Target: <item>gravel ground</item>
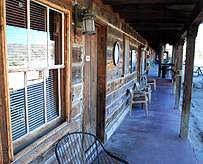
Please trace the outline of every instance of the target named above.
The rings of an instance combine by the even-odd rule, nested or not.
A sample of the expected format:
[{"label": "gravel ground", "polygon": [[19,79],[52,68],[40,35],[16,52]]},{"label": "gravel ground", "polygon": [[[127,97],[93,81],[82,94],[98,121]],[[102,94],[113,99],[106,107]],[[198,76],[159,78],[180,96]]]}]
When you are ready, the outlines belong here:
[{"label": "gravel ground", "polygon": [[[190,123],[189,130],[189,139],[191,143],[192,149],[193,147],[194,152],[199,152],[203,153],[203,76],[196,76],[199,74],[195,73],[194,73],[193,76],[193,89],[191,107]],[[185,72],[184,68],[185,68],[183,64],[183,76],[182,81],[184,84],[184,72]],[[181,92],[181,107],[182,105],[182,96],[183,94]],[[195,67],[194,72],[195,72],[195,68],[196,69]]]},{"label": "gravel ground", "polygon": [[194,87],[192,97],[191,113],[190,118],[189,134],[189,138],[194,151],[197,152],[203,152],[203,104],[202,106],[203,98],[203,89],[195,89]]},{"label": "gravel ground", "polygon": [[[203,103],[202,105],[203,101],[203,76],[196,77],[198,76],[195,74],[194,73],[193,82],[193,89],[191,107],[190,123],[189,130],[189,139],[191,143],[192,149],[193,147],[194,152],[202,152],[203,154]],[[181,107],[182,105],[182,95],[181,97]],[[183,78],[184,80],[184,76],[183,74]],[[198,88],[200,89],[197,89]]]}]

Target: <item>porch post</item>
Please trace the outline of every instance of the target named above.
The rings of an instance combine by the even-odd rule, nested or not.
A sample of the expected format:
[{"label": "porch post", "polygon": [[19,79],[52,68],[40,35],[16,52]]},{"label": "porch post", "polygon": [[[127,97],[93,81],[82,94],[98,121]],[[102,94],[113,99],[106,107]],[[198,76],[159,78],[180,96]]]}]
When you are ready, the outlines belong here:
[{"label": "porch post", "polygon": [[161,63],[163,63],[163,58],[165,49],[165,45],[164,44],[160,44],[161,50],[159,56],[159,75],[158,75],[160,78],[161,74]]},{"label": "porch post", "polygon": [[176,88],[176,84],[175,81],[176,83],[175,70],[175,46],[173,46],[172,59],[172,63],[174,64],[173,69],[173,77],[172,75],[173,89],[172,94],[175,95]]},{"label": "porch post", "polygon": [[176,71],[175,75],[176,73],[176,92],[175,105],[175,109],[179,109],[180,105],[181,88],[182,80],[182,72],[181,73],[180,75],[177,75],[177,71],[182,71],[182,66],[183,62],[183,51],[184,39],[181,38],[178,42],[177,45],[178,49],[177,60]]},{"label": "porch post", "polygon": [[141,45],[138,46],[138,51],[137,64],[137,82],[141,83],[140,82],[141,74]]},{"label": "porch post", "polygon": [[182,111],[181,120],[180,137],[185,138],[189,137],[188,136],[189,124],[190,115],[191,103],[193,84],[193,75],[194,61],[195,43],[195,39],[197,34],[198,26],[199,25],[192,25],[188,28],[187,35],[187,42],[186,55],[185,74],[184,82],[183,99]]},{"label": "porch post", "polygon": [[177,71],[178,59],[178,48],[177,43],[174,47],[175,51],[174,49],[175,53],[174,51],[175,55],[174,60],[174,81],[173,86],[174,84],[173,89],[173,93],[175,96],[176,92],[176,87],[177,89],[176,85],[177,75],[176,76]]}]

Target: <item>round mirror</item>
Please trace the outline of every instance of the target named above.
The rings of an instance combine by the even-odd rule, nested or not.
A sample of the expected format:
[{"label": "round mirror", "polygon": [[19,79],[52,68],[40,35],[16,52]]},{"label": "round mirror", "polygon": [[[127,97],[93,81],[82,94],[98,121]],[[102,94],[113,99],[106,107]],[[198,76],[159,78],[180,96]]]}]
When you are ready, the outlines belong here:
[{"label": "round mirror", "polygon": [[117,41],[114,45],[113,56],[114,64],[117,66],[119,64],[120,58],[120,46],[118,42]]}]

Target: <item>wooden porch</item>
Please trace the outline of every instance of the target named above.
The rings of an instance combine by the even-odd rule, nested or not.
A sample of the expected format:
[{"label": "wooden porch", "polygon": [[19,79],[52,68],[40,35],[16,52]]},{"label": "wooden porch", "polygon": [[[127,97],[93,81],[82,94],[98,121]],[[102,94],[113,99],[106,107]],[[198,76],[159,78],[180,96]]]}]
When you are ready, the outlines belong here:
[{"label": "wooden porch", "polygon": [[[185,164],[195,164],[197,161],[196,160],[188,139],[183,138],[179,138],[180,130],[181,113],[179,109],[174,109],[175,99],[175,95],[172,95],[172,85],[164,79],[162,80],[162,84],[160,83],[161,78],[159,78],[157,86],[157,92],[153,91],[152,96],[152,101],[150,107],[149,105],[148,117],[146,117],[144,108],[142,110],[140,105],[133,106],[132,113],[131,117],[128,114],[122,123],[111,137],[105,144],[106,148],[110,151],[128,155],[126,160],[130,163],[135,164],[145,163],[144,164]],[[156,66],[155,68],[151,70],[149,76],[158,78],[158,70]]]}]

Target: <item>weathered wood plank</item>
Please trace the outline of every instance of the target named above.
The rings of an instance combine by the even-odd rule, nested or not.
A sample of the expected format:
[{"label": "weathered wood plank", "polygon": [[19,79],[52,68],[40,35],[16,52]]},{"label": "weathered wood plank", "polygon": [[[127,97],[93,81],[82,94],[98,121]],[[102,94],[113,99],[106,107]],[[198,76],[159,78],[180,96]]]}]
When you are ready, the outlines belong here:
[{"label": "weathered wood plank", "polygon": [[0,164],[3,164],[3,153],[2,150],[3,152],[2,147],[1,135],[1,131],[0,134]]},{"label": "weathered wood plank", "polygon": [[98,33],[97,35],[85,36],[85,47],[86,51],[84,69],[84,92],[83,97],[84,101],[83,124],[83,130],[85,131],[96,135],[96,119],[97,99],[97,67],[97,37]]},{"label": "weathered wood plank", "polygon": [[68,13],[69,13],[70,7],[71,6],[70,3],[71,5],[70,1],[65,1],[63,0],[63,2],[59,2],[62,0],[59,1],[53,0],[36,0],[39,2],[46,5],[51,7],[54,8],[55,8],[63,12]]},{"label": "weathered wood plank", "polygon": [[65,15],[65,24],[64,28],[67,30],[64,30],[65,34],[64,38],[65,38],[64,52],[65,56],[64,55],[65,65],[65,99],[65,103],[64,101],[65,107],[65,113],[66,117],[70,123],[72,120],[72,118],[70,114],[72,109],[72,96],[71,98],[72,92],[72,57],[72,42],[70,38],[72,37],[72,33],[71,29],[72,25],[72,7],[70,7],[70,11],[68,15]]},{"label": "weathered wood plank", "polygon": [[107,83],[106,92],[108,94],[119,88],[124,84],[129,82],[130,81],[134,79],[136,79],[137,72],[133,72],[135,73],[129,74],[129,75],[125,77],[121,77],[118,79],[112,82]]},{"label": "weathered wood plank", "polygon": [[126,90],[130,88],[133,88],[134,84],[136,81],[136,79],[134,79],[132,80],[127,83],[126,83],[119,88],[112,92],[107,95],[106,99],[107,101],[106,100],[106,105],[107,107],[116,100],[119,96],[124,94],[125,92],[126,94]]},{"label": "weathered wood plank", "polygon": [[121,69],[117,69],[116,71],[116,69],[111,71],[108,71],[107,74],[107,79],[108,83],[110,81],[112,81],[121,77],[123,74],[122,67]]},{"label": "weathered wood plank", "polygon": [[13,158],[12,135],[11,137],[11,126],[9,105],[9,101],[8,72],[8,67],[6,50],[7,46],[6,37],[6,5],[5,1],[0,1],[0,55],[0,81],[1,79],[0,88],[0,114],[0,127],[1,139],[1,143],[3,158],[3,163],[10,163],[10,159],[11,161]]},{"label": "weathered wood plank", "polygon": [[71,116],[72,116],[72,120],[73,119],[80,114],[81,114],[82,105],[82,101],[77,102],[79,103],[73,104]]},{"label": "weathered wood plank", "polygon": [[81,44],[82,42],[83,37],[82,32],[82,28],[75,27],[73,24],[72,29],[72,38],[71,36],[72,40],[72,43],[77,44]]},{"label": "weathered wood plank", "polygon": [[79,63],[83,64],[81,63],[82,61],[82,49],[81,48],[83,47],[72,47],[72,62],[75,63]]},{"label": "weathered wood plank", "polygon": [[110,129],[113,125],[117,118],[119,118],[119,117],[126,109],[128,105],[129,107],[130,101],[129,99],[125,99],[127,100],[123,102],[120,106],[111,116],[112,117],[109,117],[106,121],[106,131],[109,131]]},{"label": "weathered wood plank", "polygon": [[82,70],[82,65],[77,65],[79,64],[75,65],[73,63],[72,68],[72,83],[73,85],[81,83],[83,79],[82,78],[82,72],[83,68]]},{"label": "weathered wood plank", "polygon": [[126,93],[126,89],[125,92],[118,96],[114,99],[112,104],[109,104],[109,106],[107,106],[106,111],[106,119],[108,119],[112,114],[113,113],[114,113],[123,102],[126,101],[127,97],[128,99],[128,95]]},{"label": "weathered wood plank", "polygon": [[73,102],[77,100],[77,99],[81,99],[82,97],[82,86],[83,88],[82,83],[80,83],[76,85],[72,85],[72,100]]},{"label": "weathered wood plank", "polygon": [[[109,73],[111,71],[116,71],[120,69],[122,69],[122,61],[120,61],[118,66],[115,66],[113,62],[113,60],[107,60],[107,73]],[[111,80],[113,80],[112,78]],[[107,79],[107,81],[108,81],[108,80]]]},{"label": "weathered wood plank", "polygon": [[194,61],[195,43],[195,39],[197,35],[198,26],[196,25],[193,26],[191,25],[188,30],[187,33],[187,41],[186,56],[185,75],[184,83],[183,96],[183,101],[181,118],[181,122],[180,135],[182,138],[186,138],[188,137],[189,123],[190,115],[191,103],[193,84],[193,75]]},{"label": "weathered wood plank", "polygon": [[97,135],[101,141],[105,142],[105,119],[106,113],[105,115],[106,109],[106,86],[107,80],[106,76],[107,68],[106,52],[107,42],[106,43],[107,37],[107,27],[105,26],[101,27],[100,27],[98,31],[98,78],[98,83],[97,102]]},{"label": "weathered wood plank", "polygon": [[24,150],[22,151],[18,154],[16,154],[15,161],[12,163],[19,163],[26,164],[30,162],[32,163],[32,161],[47,153],[52,145],[56,143],[60,138],[69,132],[79,131],[80,130],[81,120],[76,120],[75,122],[71,123],[68,124],[67,122],[61,125],[52,131],[45,135],[39,140],[38,140],[33,143],[28,147]]},{"label": "weathered wood plank", "polygon": [[[180,105],[181,88],[182,86],[182,74],[181,76],[177,76],[176,81],[176,92],[175,105],[175,109],[179,109]],[[176,67],[177,65],[177,70],[175,71],[180,70],[182,71],[183,57],[183,51],[184,39],[180,39],[178,43],[177,42],[178,50],[178,61]]]}]

